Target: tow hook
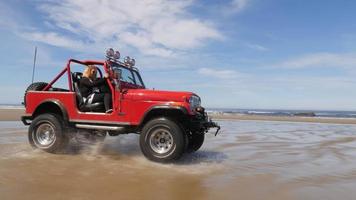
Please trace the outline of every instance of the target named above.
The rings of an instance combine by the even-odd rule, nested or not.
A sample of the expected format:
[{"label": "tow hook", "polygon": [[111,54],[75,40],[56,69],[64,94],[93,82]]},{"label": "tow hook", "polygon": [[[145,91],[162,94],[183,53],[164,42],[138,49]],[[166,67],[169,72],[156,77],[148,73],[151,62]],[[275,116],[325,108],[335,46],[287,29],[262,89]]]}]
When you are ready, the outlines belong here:
[{"label": "tow hook", "polygon": [[206,127],[207,129],[212,128],[217,128],[217,129],[214,135],[216,136],[221,128],[217,123],[212,121],[209,119],[210,120],[206,123]]},{"label": "tow hook", "polygon": [[219,126],[217,126],[217,130],[215,134],[215,137],[217,135],[221,127]]},{"label": "tow hook", "polygon": [[217,128],[216,132],[215,133],[215,137],[217,135],[221,127],[216,123],[215,122],[211,122],[213,123],[213,127]]}]

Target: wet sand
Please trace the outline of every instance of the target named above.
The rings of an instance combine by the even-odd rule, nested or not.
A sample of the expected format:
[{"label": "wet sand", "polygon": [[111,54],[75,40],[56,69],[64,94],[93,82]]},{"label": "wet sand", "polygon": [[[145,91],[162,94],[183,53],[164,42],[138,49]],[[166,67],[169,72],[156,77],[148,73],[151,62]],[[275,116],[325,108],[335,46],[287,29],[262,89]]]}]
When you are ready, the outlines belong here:
[{"label": "wet sand", "polygon": [[70,148],[67,154],[51,154],[31,149],[27,141],[27,128],[19,122],[0,122],[0,199],[144,199],[262,199],[266,200],[311,199],[356,199],[356,125],[321,124],[317,123],[245,121],[219,121],[222,127],[221,134],[216,137],[211,133],[207,134],[206,141],[200,151],[186,156],[175,164],[158,164],[146,160],[141,153],[138,144],[138,136],[133,134],[106,138],[103,144],[79,148],[74,146]]},{"label": "wet sand", "polygon": [[25,113],[24,109],[20,109],[21,108],[17,109],[0,109],[0,121],[20,121],[21,116]]}]

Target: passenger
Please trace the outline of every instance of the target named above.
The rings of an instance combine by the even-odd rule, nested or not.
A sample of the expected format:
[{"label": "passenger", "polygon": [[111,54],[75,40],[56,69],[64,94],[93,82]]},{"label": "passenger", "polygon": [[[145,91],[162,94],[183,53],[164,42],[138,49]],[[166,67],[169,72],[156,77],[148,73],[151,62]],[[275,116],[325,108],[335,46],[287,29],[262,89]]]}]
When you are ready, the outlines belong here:
[{"label": "passenger", "polygon": [[101,93],[98,88],[102,86],[105,86],[107,77],[109,75],[105,74],[104,78],[97,78],[97,68],[93,65],[88,65],[86,69],[84,70],[83,75],[83,76],[80,81],[79,85],[79,89],[82,95],[85,99],[85,102],[89,104],[100,102],[104,102],[106,113],[110,113],[112,112],[111,105],[112,98],[110,93],[109,92]]}]

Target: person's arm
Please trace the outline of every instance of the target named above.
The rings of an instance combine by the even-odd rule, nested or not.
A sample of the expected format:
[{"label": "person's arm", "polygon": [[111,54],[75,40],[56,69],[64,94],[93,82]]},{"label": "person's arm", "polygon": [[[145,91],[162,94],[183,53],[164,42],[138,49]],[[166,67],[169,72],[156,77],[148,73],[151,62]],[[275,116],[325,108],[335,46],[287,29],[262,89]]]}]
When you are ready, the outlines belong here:
[{"label": "person's arm", "polygon": [[101,85],[105,84],[105,80],[106,81],[104,78],[100,78],[93,81],[90,81],[89,78],[84,77],[84,79],[83,77],[80,81],[81,85],[89,88],[101,86]]},{"label": "person's arm", "polygon": [[93,81],[93,86],[96,87],[101,86],[105,84],[106,80],[105,78],[99,78]]}]

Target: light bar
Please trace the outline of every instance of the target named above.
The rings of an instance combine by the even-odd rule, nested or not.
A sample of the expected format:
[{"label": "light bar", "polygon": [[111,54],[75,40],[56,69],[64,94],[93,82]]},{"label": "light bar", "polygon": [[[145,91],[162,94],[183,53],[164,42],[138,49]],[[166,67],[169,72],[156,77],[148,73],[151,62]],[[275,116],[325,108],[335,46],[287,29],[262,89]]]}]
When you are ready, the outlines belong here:
[{"label": "light bar", "polygon": [[112,48],[110,48],[106,50],[106,56],[109,61],[116,62],[123,64],[128,67],[133,67],[135,64],[135,59],[131,58],[128,56],[127,55],[124,59],[124,63],[122,63],[119,61],[120,57],[120,52],[118,51],[114,51],[114,49]]}]

